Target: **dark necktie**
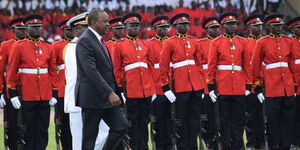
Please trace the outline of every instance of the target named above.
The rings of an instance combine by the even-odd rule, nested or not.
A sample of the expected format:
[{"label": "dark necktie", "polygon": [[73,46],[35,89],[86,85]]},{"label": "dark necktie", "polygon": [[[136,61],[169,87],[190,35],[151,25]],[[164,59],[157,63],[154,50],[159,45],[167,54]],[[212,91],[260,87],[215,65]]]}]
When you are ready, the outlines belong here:
[{"label": "dark necktie", "polygon": [[109,60],[110,60],[110,56],[108,50],[104,41],[102,37],[101,40],[101,42],[100,42]]}]

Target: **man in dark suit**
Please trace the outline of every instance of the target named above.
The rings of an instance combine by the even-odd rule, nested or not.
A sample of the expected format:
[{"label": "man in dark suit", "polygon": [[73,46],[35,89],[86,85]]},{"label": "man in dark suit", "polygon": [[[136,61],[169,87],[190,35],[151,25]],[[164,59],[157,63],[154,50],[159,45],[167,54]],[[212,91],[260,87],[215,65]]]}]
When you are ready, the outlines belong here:
[{"label": "man in dark suit", "polygon": [[115,150],[124,136],[128,125],[123,109],[120,107],[121,101],[115,92],[116,90],[115,78],[113,72],[113,68],[110,56],[101,35],[105,34],[109,28],[109,21],[108,16],[104,11],[98,10],[94,10],[89,13],[88,22],[89,27],[80,37],[76,47],[77,69],[77,80],[75,90],[76,105],[82,108],[83,129],[82,150],[93,150],[98,132],[99,123],[102,118],[110,128],[109,134],[105,145],[104,146],[103,150]]}]

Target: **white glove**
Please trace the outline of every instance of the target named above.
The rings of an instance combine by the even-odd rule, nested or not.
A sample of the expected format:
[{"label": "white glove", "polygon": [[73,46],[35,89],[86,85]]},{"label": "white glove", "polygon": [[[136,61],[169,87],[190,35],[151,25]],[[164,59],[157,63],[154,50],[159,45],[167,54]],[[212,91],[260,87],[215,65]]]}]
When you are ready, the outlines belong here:
[{"label": "white glove", "polygon": [[124,103],[126,103],[126,98],[124,92],[121,92],[122,100],[123,98]]},{"label": "white glove", "polygon": [[176,98],[176,97],[172,91],[171,90],[167,90],[169,91],[164,92],[164,94],[171,103],[175,102]]},{"label": "white glove", "polygon": [[54,106],[57,102],[56,98],[52,97],[49,102],[50,107],[51,106]]},{"label": "white glove", "polygon": [[11,102],[14,108],[16,109],[20,109],[21,105],[20,101],[18,97],[19,96],[14,96],[16,97],[11,98]]},{"label": "white glove", "polygon": [[201,99],[204,99],[205,95],[206,94],[202,94]]},{"label": "white glove", "polygon": [[246,96],[250,95],[250,91],[248,90],[245,91],[245,96]]},{"label": "white glove", "polygon": [[263,104],[263,102],[265,99],[264,95],[261,93],[260,92],[257,96],[257,97],[261,104],[262,102]]},{"label": "white glove", "polygon": [[4,107],[6,104],[4,97],[4,95],[2,93],[0,100],[0,108]]},{"label": "white glove", "polygon": [[214,90],[213,90],[209,92],[209,96],[210,96],[212,102],[215,103],[217,100],[217,95],[216,95]]},{"label": "white glove", "polygon": [[77,106],[74,107],[74,112],[81,112],[82,108]]},{"label": "white glove", "polygon": [[153,102],[157,97],[157,96],[158,95],[154,94],[153,93],[151,101]]}]

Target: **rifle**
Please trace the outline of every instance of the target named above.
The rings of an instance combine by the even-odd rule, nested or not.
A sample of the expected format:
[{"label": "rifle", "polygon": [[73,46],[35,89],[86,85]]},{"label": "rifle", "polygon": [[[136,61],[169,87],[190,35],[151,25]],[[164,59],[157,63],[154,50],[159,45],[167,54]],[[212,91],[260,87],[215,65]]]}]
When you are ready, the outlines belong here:
[{"label": "rifle", "polygon": [[177,134],[177,127],[180,126],[181,123],[179,119],[176,119],[176,108],[175,103],[171,103],[171,118],[172,126],[171,141],[173,149],[171,150],[177,150],[177,138],[181,137]]},{"label": "rifle", "polygon": [[221,139],[220,128],[219,113],[219,109],[218,102],[217,100],[214,104],[214,115],[216,128],[214,137],[213,141],[214,139],[215,146],[214,146],[216,150],[221,150]]},{"label": "rifle", "polygon": [[[26,145],[25,137],[26,131],[26,127],[23,123],[22,108],[22,107],[16,111],[18,111],[17,123],[18,125],[18,130],[19,130],[18,134],[19,134],[18,138],[17,147],[18,150],[23,150],[25,143]],[[21,102],[21,98],[19,98],[20,100]]]},{"label": "rifle", "polygon": [[7,108],[6,107],[8,106],[4,107],[3,108],[3,113],[4,127],[3,125],[4,129],[4,149],[7,150],[8,150],[8,135],[9,121],[7,121],[6,117],[5,117],[7,113]]},{"label": "rifle", "polygon": [[205,147],[205,143],[202,136],[203,135],[201,134],[206,132],[204,128],[203,127],[203,122],[201,121],[204,121],[205,117],[207,120],[207,116],[204,114],[200,114],[200,124],[199,125],[200,129],[198,135],[199,133],[198,137],[199,135],[199,149],[201,150],[205,150],[206,148]]},{"label": "rifle", "polygon": [[262,103],[263,107],[262,109],[263,113],[262,111],[264,122],[264,143],[265,147],[264,148],[265,150],[269,150],[268,144],[267,131],[267,120],[266,109],[265,111],[266,107],[265,109],[266,106],[265,101]]},{"label": "rifle", "polygon": [[156,132],[154,128],[156,121],[156,117],[154,115],[154,105],[152,101],[151,105],[150,116],[150,135],[152,146],[152,150],[156,150],[156,145],[155,138]]},{"label": "rifle", "polygon": [[[57,150],[61,150],[60,144],[61,134],[61,126],[62,124],[58,110],[57,108],[57,117],[55,119],[55,136],[56,146]],[[55,106],[58,107],[58,106],[59,105]]]}]

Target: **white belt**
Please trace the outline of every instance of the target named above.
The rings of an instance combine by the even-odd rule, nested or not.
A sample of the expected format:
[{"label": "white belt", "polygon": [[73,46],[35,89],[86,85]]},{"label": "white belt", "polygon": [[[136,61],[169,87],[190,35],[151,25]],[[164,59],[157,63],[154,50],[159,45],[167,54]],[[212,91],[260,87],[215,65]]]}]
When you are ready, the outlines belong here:
[{"label": "white belt", "polygon": [[124,69],[126,71],[130,70],[131,69],[142,67],[144,68],[148,68],[148,64],[143,62],[135,62],[137,63],[133,63],[125,66]]},{"label": "white belt", "polygon": [[33,69],[29,68],[20,68],[19,71],[19,73],[36,74],[44,74],[48,73],[48,68]]},{"label": "white belt", "polygon": [[241,66],[229,65],[219,65],[217,66],[218,70],[225,70],[238,71],[242,71],[242,67]]},{"label": "white belt", "polygon": [[270,69],[282,67],[288,67],[288,63],[286,62],[276,62],[278,63],[266,64],[266,69]]},{"label": "white belt", "polygon": [[300,64],[300,59],[296,59],[295,62],[295,64]]},{"label": "white belt", "polygon": [[[154,68],[157,69],[159,69],[160,68],[159,63],[155,63],[157,64],[154,64]],[[173,67],[173,65],[170,61],[170,67]]]},{"label": "white belt", "polygon": [[203,64],[202,67],[202,69],[206,70],[207,68],[208,70],[208,64]]},{"label": "white belt", "polygon": [[65,65],[63,64],[59,65],[57,67],[58,72],[59,71],[65,69]]},{"label": "white belt", "polygon": [[177,68],[189,65],[195,65],[195,60],[183,60],[185,61],[181,61],[173,64],[173,67],[174,69]]}]

